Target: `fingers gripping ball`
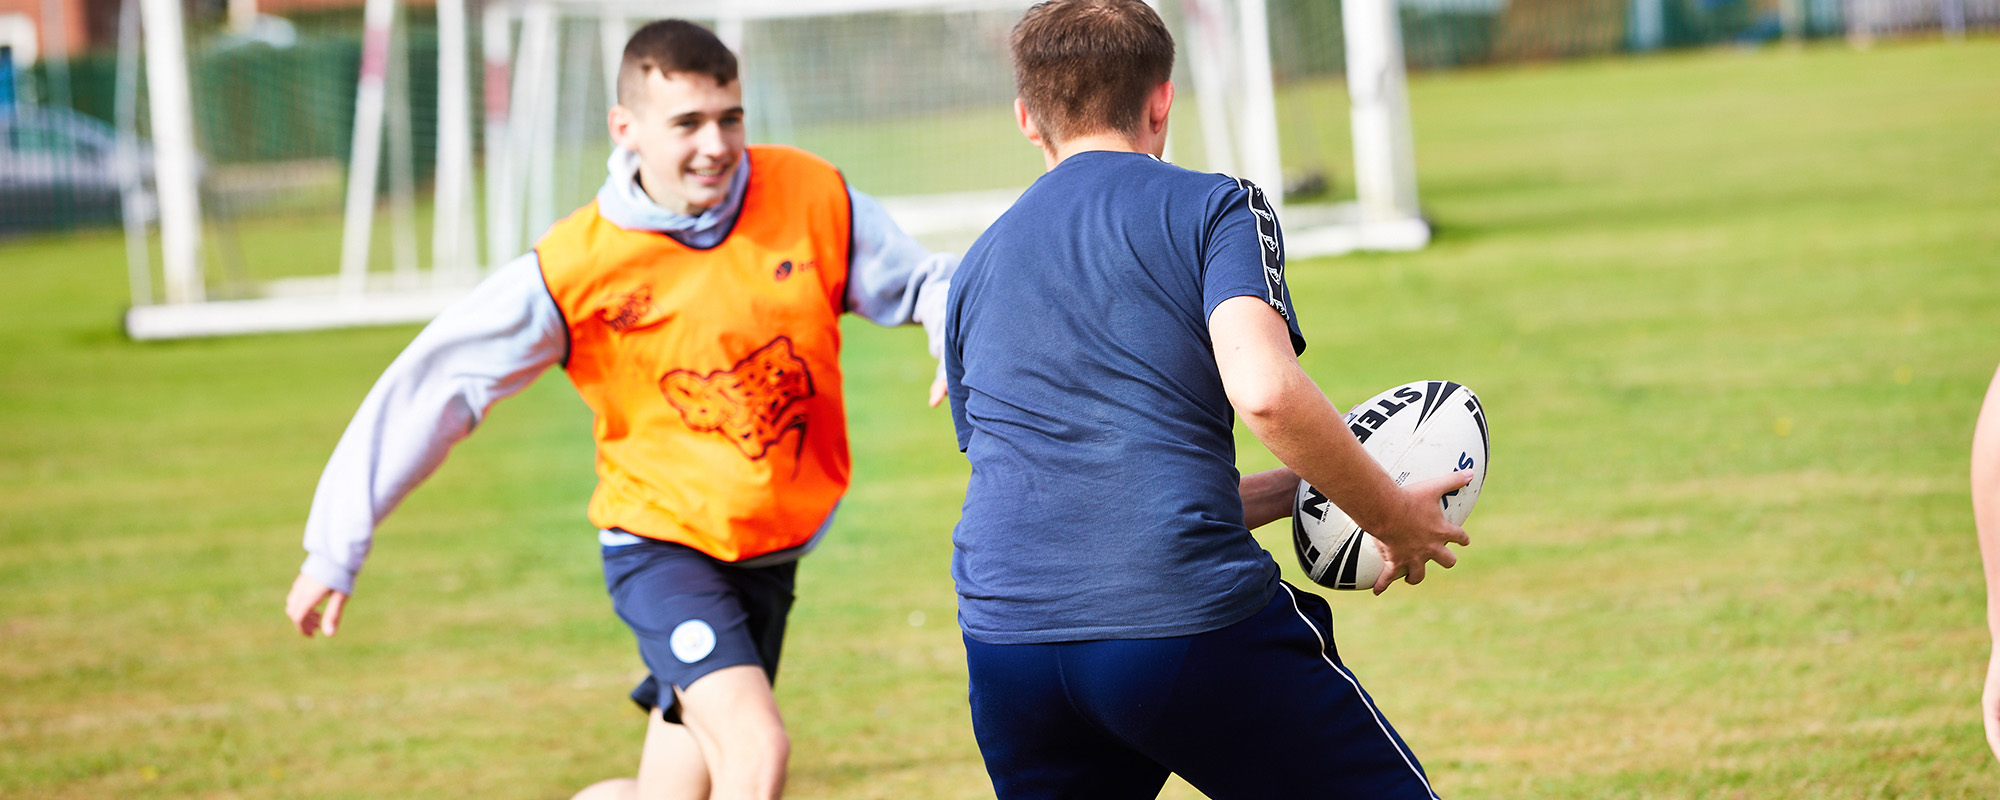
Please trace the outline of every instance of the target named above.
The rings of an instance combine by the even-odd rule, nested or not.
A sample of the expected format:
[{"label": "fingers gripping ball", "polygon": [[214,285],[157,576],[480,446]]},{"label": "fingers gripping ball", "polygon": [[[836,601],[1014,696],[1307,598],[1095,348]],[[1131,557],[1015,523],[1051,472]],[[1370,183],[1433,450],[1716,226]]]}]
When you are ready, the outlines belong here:
[{"label": "fingers gripping ball", "polygon": [[[1490,447],[1486,418],[1477,396],[1463,385],[1447,381],[1419,381],[1395,387],[1350,410],[1344,419],[1365,450],[1388,472],[1397,485],[1446,476],[1460,470],[1472,470],[1475,476],[1467,486],[1446,494],[1442,499],[1445,518],[1461,526],[1468,517],[1483,487]],[[1337,590],[1370,589],[1386,567],[1380,545],[1322,492],[1301,480],[1295,502],[1293,521],[1295,553],[1310,578],[1320,585]]]}]

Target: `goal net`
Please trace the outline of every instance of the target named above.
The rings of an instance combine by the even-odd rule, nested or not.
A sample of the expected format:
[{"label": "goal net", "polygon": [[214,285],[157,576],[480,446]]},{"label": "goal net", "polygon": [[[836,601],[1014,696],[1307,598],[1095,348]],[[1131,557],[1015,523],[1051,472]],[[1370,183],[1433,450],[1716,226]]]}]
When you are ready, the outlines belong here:
[{"label": "goal net", "polygon": [[[491,228],[496,252],[520,249],[519,231],[537,231],[589,197],[602,177],[608,87],[625,31],[646,20],[680,12],[713,26],[741,56],[750,140],[795,144],[839,165],[855,187],[881,199],[907,230],[939,246],[963,246],[1043,170],[1041,158],[1012,125],[1013,85],[1007,37],[1029,3],[1024,0],[797,0],[731,5],[733,16],[717,17],[712,4],[621,6],[557,3],[517,5],[508,117],[540,129],[507,131],[509,174],[529,181],[514,187],[525,208],[506,208],[509,196],[489,196],[504,217]],[[1418,216],[1396,19],[1389,0],[1348,0],[1346,6],[1258,0],[1164,0],[1155,4],[1178,39],[1177,104],[1168,158],[1186,166],[1250,178],[1276,197],[1300,200],[1285,221],[1294,252],[1309,255],[1359,249],[1408,249],[1423,246],[1429,235]],[[1357,57],[1367,76],[1365,93],[1349,93],[1343,78]],[[1360,48],[1345,44],[1349,28],[1370,32]],[[489,16],[485,32],[496,36],[502,25]]]},{"label": "goal net", "polygon": [[[618,60],[629,31],[652,19],[681,16],[712,26],[741,56],[749,139],[801,146],[840,166],[852,186],[879,199],[903,227],[934,248],[962,249],[1042,171],[1042,156],[1014,130],[1008,35],[1031,0],[742,0],[738,2],[517,0],[475,7],[439,0],[434,24],[398,15],[393,0],[372,0],[358,44],[359,89],[354,91],[338,246],[319,233],[312,253],[295,253],[281,281],[252,265],[256,287],[231,299],[138,305],[127,329],[142,338],[424,320],[491,268],[526,250],[548,225],[594,196],[611,147],[604,127]],[[1281,202],[1288,247],[1294,257],[1368,249],[1413,249],[1428,242],[1428,229],[1418,215],[1397,21],[1391,0],[1154,0],[1178,42],[1176,109],[1167,158],[1188,167],[1248,177]],[[251,176],[284,175],[272,164]],[[264,248],[239,248],[253,262]]]}]

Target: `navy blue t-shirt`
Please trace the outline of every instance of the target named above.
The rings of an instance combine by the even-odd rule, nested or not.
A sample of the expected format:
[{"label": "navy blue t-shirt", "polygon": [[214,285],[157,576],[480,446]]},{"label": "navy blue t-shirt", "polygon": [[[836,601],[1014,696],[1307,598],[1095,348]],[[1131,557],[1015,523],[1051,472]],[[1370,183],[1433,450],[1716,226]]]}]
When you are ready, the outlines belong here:
[{"label": "navy blue t-shirt", "polygon": [[1295,349],[1304,347],[1283,280],[1281,235],[1259,189],[1243,180],[1182,169],[1143,154],[1095,151],[1072,155],[1037,181],[967,252],[951,284],[945,358],[954,424],[972,469],[952,564],[963,630],[979,641],[996,644],[1181,636],[1222,628],[1256,613],[1276,591],[1279,568],[1244,527],[1232,432],[1233,416],[1213,355],[1207,320],[1218,303],[1245,294],[1263,299],[1286,317]]}]

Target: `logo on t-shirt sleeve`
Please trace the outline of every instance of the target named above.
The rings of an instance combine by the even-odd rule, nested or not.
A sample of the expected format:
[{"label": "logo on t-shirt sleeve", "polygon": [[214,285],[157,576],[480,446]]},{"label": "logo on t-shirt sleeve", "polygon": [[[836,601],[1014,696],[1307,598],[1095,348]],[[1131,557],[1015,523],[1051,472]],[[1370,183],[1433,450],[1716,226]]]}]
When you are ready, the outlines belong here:
[{"label": "logo on t-shirt sleeve", "polygon": [[1268,303],[1289,321],[1293,318],[1287,302],[1287,293],[1284,280],[1284,263],[1277,218],[1262,190],[1252,182],[1238,178],[1238,185],[1248,193],[1248,208],[1255,217]]},{"label": "logo on t-shirt sleeve", "polygon": [[807,412],[793,405],[814,395],[813,381],[807,363],[793,353],[791,340],[780,335],[730,368],[702,375],[686,370],[672,370],[659,381],[664,396],[692,430],[719,433],[736,445],[747,458],[761,459],[789,430],[799,430],[802,440],[807,426]]}]

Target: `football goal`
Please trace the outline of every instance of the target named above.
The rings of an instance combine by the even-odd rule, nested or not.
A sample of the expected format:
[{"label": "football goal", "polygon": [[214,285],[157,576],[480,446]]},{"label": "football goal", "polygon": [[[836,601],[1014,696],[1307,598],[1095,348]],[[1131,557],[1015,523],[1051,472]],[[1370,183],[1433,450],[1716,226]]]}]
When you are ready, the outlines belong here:
[{"label": "football goal", "polygon": [[[839,165],[853,186],[878,198],[907,230],[936,248],[963,248],[1042,172],[1041,156],[1012,127],[1008,34],[1031,0],[745,0],[724,4],[683,0],[497,0],[469,10],[462,0],[437,0],[434,30],[413,31],[396,0],[368,0],[347,150],[337,269],[264,281],[223,300],[188,291],[136,299],[126,329],[140,339],[418,321],[433,315],[490,269],[524,251],[556,219],[589,200],[602,180],[610,147],[604,126],[623,43],[632,29],[655,18],[682,17],[709,24],[741,55],[749,140],[802,146]],[[1337,6],[1262,0],[1157,0],[1179,44],[1177,107],[1167,158],[1188,167],[1248,177],[1279,202],[1291,256],[1422,248],[1430,236],[1418,208],[1395,0],[1346,0]],[[182,284],[201,287],[199,268],[181,268]]]}]

